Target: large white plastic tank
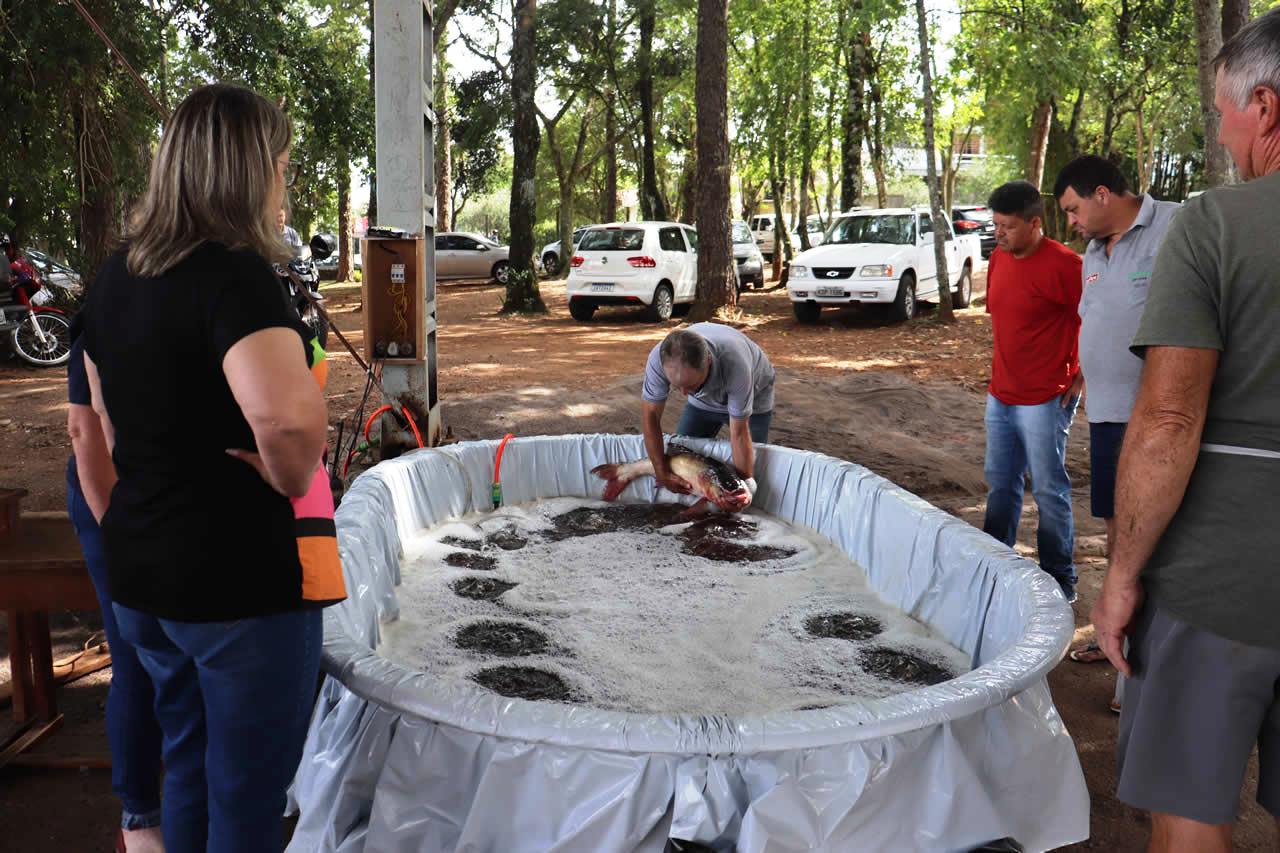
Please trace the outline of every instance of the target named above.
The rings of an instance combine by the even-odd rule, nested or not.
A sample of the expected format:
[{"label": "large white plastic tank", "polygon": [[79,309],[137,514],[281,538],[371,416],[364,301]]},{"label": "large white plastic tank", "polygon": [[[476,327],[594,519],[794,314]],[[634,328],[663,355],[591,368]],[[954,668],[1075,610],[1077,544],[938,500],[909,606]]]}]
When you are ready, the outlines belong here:
[{"label": "large white plastic tank", "polygon": [[[757,449],[757,509],[812,528],[841,546],[883,598],[923,621],[972,658],[973,670],[941,685],[831,708],[754,717],[631,714],[505,698],[470,683],[412,671],[377,656],[379,626],[396,617],[402,539],[444,520],[489,506],[496,442],[471,442],[412,454],[377,466],[356,481],[336,516],[350,599],[325,613],[324,684],[290,802],[302,812],[289,850],[293,853],[433,851],[520,852],[674,851],[688,841],[719,851],[966,851],[997,839],[1012,838],[1026,849],[1044,851],[1088,836],[1088,794],[1072,741],[1053,705],[1045,678],[1072,638],[1073,618],[1056,584],[1032,562],[862,467],[813,453],[768,446]],[[639,436],[581,435],[516,439],[506,449],[502,470],[505,499],[513,503],[560,496],[599,496],[602,483],[588,473],[594,465],[644,456]],[[693,448],[727,459],[727,444],[682,440]],[[650,499],[652,479],[630,485],[623,499]]]}]

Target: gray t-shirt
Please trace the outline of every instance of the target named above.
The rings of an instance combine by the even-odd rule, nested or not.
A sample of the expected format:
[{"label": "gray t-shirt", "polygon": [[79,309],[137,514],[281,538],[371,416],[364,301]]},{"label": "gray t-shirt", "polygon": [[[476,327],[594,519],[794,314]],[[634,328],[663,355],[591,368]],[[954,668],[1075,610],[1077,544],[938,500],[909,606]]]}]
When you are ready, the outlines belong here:
[{"label": "gray t-shirt", "polygon": [[1234,186],[1215,189],[1188,202],[1171,226],[1156,260],[1147,305],[1132,347],[1141,356],[1149,345],[1219,350],[1221,355],[1208,404],[1203,443],[1217,447],[1200,453],[1181,504],[1143,571],[1150,597],[1184,621],[1236,641],[1257,646],[1280,647],[1280,524],[1276,523],[1273,500],[1280,491],[1280,458],[1240,454],[1240,449],[1280,452],[1280,277],[1280,236],[1275,213],[1280,207],[1280,173]]},{"label": "gray t-shirt", "polygon": [[1138,213],[1130,228],[1117,241],[1108,258],[1105,239],[1093,240],[1088,245],[1083,262],[1083,289],[1078,311],[1082,321],[1079,342],[1079,357],[1086,384],[1086,412],[1089,423],[1126,423],[1134,406],[1143,362],[1130,351],[1129,345],[1137,331],[1146,301],[1156,253],[1174,216],[1182,207],[1176,202],[1157,201],[1143,194]]},{"label": "gray t-shirt", "polygon": [[[708,376],[702,387],[687,399],[689,404],[707,411],[728,415],[736,419],[748,418],[753,414],[773,411],[774,370],[763,350],[743,333],[729,326],[713,323],[697,323],[687,329],[699,335],[707,342],[711,351],[712,363]],[[642,397],[647,402],[655,403],[666,401],[671,387],[662,369],[658,344],[652,350],[647,360]]]},{"label": "gray t-shirt", "polygon": [[301,258],[303,251],[303,242],[300,236],[296,230],[290,226],[286,225],[282,231],[282,237],[283,241],[289,248],[293,258]]}]

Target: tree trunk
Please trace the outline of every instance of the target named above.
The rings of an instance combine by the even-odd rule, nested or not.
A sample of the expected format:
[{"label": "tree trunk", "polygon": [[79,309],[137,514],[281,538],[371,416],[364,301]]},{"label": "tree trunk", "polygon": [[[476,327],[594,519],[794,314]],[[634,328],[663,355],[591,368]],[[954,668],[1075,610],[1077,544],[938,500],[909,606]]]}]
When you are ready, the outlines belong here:
[{"label": "tree trunk", "polygon": [[1026,167],[1026,179],[1039,190],[1042,183],[1050,128],[1053,112],[1053,102],[1045,99],[1038,104],[1033,114],[1030,131],[1028,157]]},{"label": "tree trunk", "polygon": [[1198,72],[1201,118],[1204,135],[1205,179],[1208,187],[1220,186],[1229,182],[1230,166],[1227,151],[1218,143],[1219,117],[1214,107],[1214,92],[1216,72],[1212,62],[1222,45],[1221,14],[1218,0],[1193,0],[1197,35],[1198,61]]},{"label": "tree trunk", "polygon": [[[604,106],[606,123],[605,137],[608,148],[604,158],[605,184],[603,195],[602,222],[612,222],[617,220],[618,187],[617,122],[615,111],[615,100],[616,94],[611,84],[605,94]],[[617,45],[617,0],[610,0],[608,20],[608,36],[611,49]]]},{"label": "tree trunk", "polygon": [[88,284],[114,248],[116,233],[117,196],[115,190],[115,163],[108,128],[94,91],[81,88],[81,104],[74,124],[78,141],[77,182],[80,192],[78,241],[83,257],[80,272],[82,281]]},{"label": "tree trunk", "polygon": [[451,126],[446,51],[437,49],[435,60],[435,112],[436,116],[435,173],[436,229],[440,231],[453,231],[452,195]]},{"label": "tree trunk", "polygon": [[834,137],[834,116],[836,101],[836,92],[833,86],[829,92],[826,117],[825,138],[826,143],[825,154],[825,208],[829,219],[835,203],[835,194]]},{"label": "tree trunk", "polygon": [[1150,172],[1154,155],[1154,140],[1150,140],[1145,125],[1144,104],[1140,101],[1136,104],[1135,113],[1135,148],[1138,179],[1137,191],[1140,195],[1148,192],[1150,185]]},{"label": "tree trunk", "polygon": [[845,108],[842,117],[841,187],[840,202],[842,209],[850,209],[855,205],[862,193],[862,140],[865,135],[866,120],[865,91],[866,48],[865,35],[861,30],[861,0],[854,0],[851,4],[845,53],[846,91]]},{"label": "tree trunk", "polygon": [[876,183],[877,207],[884,208],[888,206],[887,182],[885,165],[884,142],[884,130],[882,93],[876,72],[868,76],[872,108],[872,121],[866,129],[866,137],[872,161],[872,167]]},{"label": "tree trunk", "polygon": [[697,298],[689,318],[691,322],[711,320],[721,308],[736,305],[736,282],[729,211],[730,197],[730,164],[728,127],[728,0],[698,0],[696,95],[696,139],[698,187],[696,216],[699,234],[697,277]]},{"label": "tree trunk", "polygon": [[1080,155],[1079,128],[1086,92],[1084,85],[1079,88],[1072,110],[1066,133],[1069,159],[1073,159]]},{"label": "tree trunk", "polygon": [[1250,19],[1250,0],[1221,0],[1221,36],[1224,43],[1233,37]]},{"label": "tree trunk", "polygon": [[781,202],[785,197],[786,187],[785,130],[778,130],[781,141],[777,138],[770,140],[770,187],[774,202],[774,249],[771,262],[772,270],[772,277],[775,281],[780,280],[784,257],[789,260],[792,254],[790,241],[784,222]]},{"label": "tree trunk", "polygon": [[[920,51],[920,68],[922,77],[924,106],[923,117],[927,180],[934,231],[934,247],[936,262],[939,299],[937,317],[940,322],[954,322],[945,241],[949,225],[948,220],[943,211],[940,184],[936,164],[935,125],[935,105],[931,72],[929,32],[924,0],[916,0],[916,5]],[[1048,123],[1046,119],[1045,124],[1046,138]]]},{"label": "tree trunk", "polygon": [[640,185],[640,204],[642,218],[649,220],[666,220],[668,215],[660,190],[657,174],[655,154],[654,94],[652,59],[653,38],[656,27],[656,0],[640,0],[638,23],[640,43],[637,53],[637,70],[639,78],[637,88],[641,112],[642,134],[642,151]]},{"label": "tree trunk", "polygon": [[[347,281],[351,279],[352,263],[350,242],[351,222],[350,199],[350,186],[351,180],[350,159],[346,152],[340,152],[338,156],[338,204],[337,243],[338,259],[336,273],[336,281]],[[303,239],[307,239],[308,235],[302,235]]]},{"label": "tree trunk", "polygon": [[536,22],[537,0],[514,0],[514,28],[511,55],[511,79],[513,122],[511,135],[513,155],[510,219],[511,232],[508,277],[502,313],[546,313],[546,307],[541,297],[534,262],[534,226],[536,222],[536,167],[540,138],[535,101],[536,87]]},{"label": "tree trunk", "polygon": [[812,12],[810,0],[804,0],[802,17],[801,59],[800,124],[800,138],[801,158],[797,232],[799,236],[801,251],[810,249],[807,224],[810,203],[809,188],[812,174],[813,138],[811,107],[812,102],[810,81],[812,76],[810,35]]}]

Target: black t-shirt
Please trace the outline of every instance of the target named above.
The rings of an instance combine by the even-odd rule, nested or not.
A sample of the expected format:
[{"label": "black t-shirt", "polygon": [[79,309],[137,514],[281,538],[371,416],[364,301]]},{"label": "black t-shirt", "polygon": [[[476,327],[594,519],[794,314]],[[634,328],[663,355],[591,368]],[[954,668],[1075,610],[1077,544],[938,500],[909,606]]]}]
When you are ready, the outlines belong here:
[{"label": "black t-shirt", "polygon": [[114,601],[162,618],[184,621],[233,620],[306,607],[301,598],[301,570],[294,533],[294,512],[288,499],[273,490],[251,466],[225,453],[230,448],[257,450],[253,435],[221,370],[224,356],[238,340],[268,327],[294,327],[270,264],[253,252],[207,242],[171,270],[155,279],[130,275],[122,252],[110,257],[90,290],[85,313],[85,350],[99,371],[105,405],[115,430],[114,462],[119,478],[102,524]]}]

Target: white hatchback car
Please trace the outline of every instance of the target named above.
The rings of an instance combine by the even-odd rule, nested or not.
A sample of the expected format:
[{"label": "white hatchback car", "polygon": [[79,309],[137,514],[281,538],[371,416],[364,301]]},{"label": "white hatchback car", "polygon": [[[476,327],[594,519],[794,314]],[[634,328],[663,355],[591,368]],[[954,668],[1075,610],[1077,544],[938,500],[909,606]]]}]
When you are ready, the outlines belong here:
[{"label": "white hatchback car", "polygon": [[663,321],[670,319],[675,305],[694,302],[696,292],[697,270],[697,232],[691,227],[680,223],[647,221],[614,223],[591,228],[584,234],[570,263],[570,271],[566,286],[571,316],[580,321],[590,320],[598,307],[615,305],[646,306],[650,320]]}]

